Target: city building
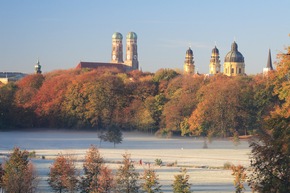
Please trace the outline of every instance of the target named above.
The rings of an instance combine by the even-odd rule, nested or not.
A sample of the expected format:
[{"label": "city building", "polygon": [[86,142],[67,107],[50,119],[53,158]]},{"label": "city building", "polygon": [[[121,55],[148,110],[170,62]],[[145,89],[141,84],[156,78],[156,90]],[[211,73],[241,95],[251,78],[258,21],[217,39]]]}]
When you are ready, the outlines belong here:
[{"label": "city building", "polygon": [[224,69],[223,73],[228,76],[234,76],[241,75],[245,75],[245,67],[244,58],[242,54],[238,51],[238,46],[236,42],[233,42],[231,47],[231,51],[227,53],[226,57],[225,55],[224,65]]},{"label": "city building", "polygon": [[184,65],[184,73],[187,74],[194,74],[195,72],[195,67],[193,59],[194,59],[193,54],[193,52],[190,47],[189,48],[186,52],[186,55]]},{"label": "city building", "polygon": [[35,74],[41,74],[42,73],[41,68],[41,66],[38,58],[36,65],[34,66],[35,72]]},{"label": "city building", "polygon": [[221,67],[220,60],[219,51],[216,46],[215,46],[212,51],[212,53],[209,66],[209,70],[210,74],[216,74],[221,72]]},{"label": "city building", "polygon": [[0,82],[3,84],[8,84],[10,82],[15,82],[26,76],[27,74],[22,73],[18,72],[0,72]]},{"label": "city building", "polygon": [[115,32],[112,36],[112,46],[111,59],[110,63],[104,62],[80,62],[77,66],[76,68],[88,68],[95,69],[100,67],[113,68],[117,68],[122,71],[126,72],[139,69],[138,55],[137,46],[137,34],[134,32],[129,32],[126,37],[126,59],[124,63],[123,56],[123,37],[121,33],[117,32]]},{"label": "city building", "polygon": [[268,58],[266,67],[263,69],[263,74],[265,75],[269,74],[267,73],[271,71],[274,70],[272,64],[271,54],[271,50],[269,48]]}]

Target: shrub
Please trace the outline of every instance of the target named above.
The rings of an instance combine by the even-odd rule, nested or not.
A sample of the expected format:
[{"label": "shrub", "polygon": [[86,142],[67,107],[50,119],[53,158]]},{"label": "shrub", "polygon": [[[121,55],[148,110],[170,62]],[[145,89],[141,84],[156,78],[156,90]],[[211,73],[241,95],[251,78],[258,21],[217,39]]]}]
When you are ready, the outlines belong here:
[{"label": "shrub", "polygon": [[155,158],[155,165],[161,166],[163,163],[161,159],[157,158],[156,160]]},{"label": "shrub", "polygon": [[228,170],[232,168],[233,164],[230,162],[225,162],[223,168]]}]

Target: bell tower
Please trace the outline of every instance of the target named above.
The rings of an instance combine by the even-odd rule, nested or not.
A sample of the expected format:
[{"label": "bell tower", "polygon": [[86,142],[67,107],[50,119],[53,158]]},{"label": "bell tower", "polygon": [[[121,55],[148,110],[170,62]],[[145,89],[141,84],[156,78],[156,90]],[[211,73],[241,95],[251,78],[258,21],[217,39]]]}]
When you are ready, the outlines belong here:
[{"label": "bell tower", "polygon": [[122,41],[123,37],[121,33],[117,32],[115,32],[112,36],[112,54],[111,63],[123,63],[123,48]]},{"label": "bell tower", "polygon": [[212,53],[209,66],[209,74],[216,74],[221,72],[221,67],[220,60],[219,51],[216,46],[215,46],[212,51]]},{"label": "bell tower", "polygon": [[36,65],[34,66],[35,72],[35,74],[41,74],[42,73],[41,68],[41,66],[38,58]]},{"label": "bell tower", "polygon": [[189,49],[186,51],[186,55],[184,65],[184,73],[187,74],[194,74],[195,70],[195,67],[193,59],[194,58],[193,56],[193,52],[189,46]]},{"label": "bell tower", "polygon": [[137,34],[134,32],[129,32],[126,37],[126,58],[125,65],[127,65],[130,70],[135,70],[139,69],[138,55],[137,50]]}]

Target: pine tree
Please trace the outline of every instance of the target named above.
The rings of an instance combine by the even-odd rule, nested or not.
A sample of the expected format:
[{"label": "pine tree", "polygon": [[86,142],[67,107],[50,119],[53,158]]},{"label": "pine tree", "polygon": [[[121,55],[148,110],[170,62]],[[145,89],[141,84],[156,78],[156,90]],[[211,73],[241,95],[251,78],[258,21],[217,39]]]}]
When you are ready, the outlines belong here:
[{"label": "pine tree", "polygon": [[78,182],[77,176],[77,172],[76,168],[75,163],[72,157],[68,156],[60,155],[59,154],[50,168],[50,170],[48,178],[48,184],[50,185],[54,192],[58,192],[61,193],[62,191],[66,191],[72,193],[76,191]]},{"label": "pine tree", "polygon": [[159,185],[158,178],[155,171],[152,169],[145,169],[142,178],[145,182],[142,184],[142,188],[144,192],[149,193],[155,193],[162,192],[161,189],[161,185]]},{"label": "pine tree", "polygon": [[25,150],[23,151],[22,151],[18,148],[14,148],[14,149],[9,158],[4,164],[3,169],[6,172],[0,172],[3,174],[2,179],[2,187],[5,192],[10,193],[32,193],[36,192],[37,187],[38,183],[36,172],[33,165],[29,160],[29,152]]},{"label": "pine tree", "polygon": [[138,193],[140,188],[139,184],[138,186],[138,181],[139,175],[135,170],[135,168],[133,164],[131,163],[130,154],[127,154],[127,153],[123,155],[123,164],[118,170],[116,176],[116,193]]},{"label": "pine tree", "polygon": [[174,176],[175,179],[172,186],[173,188],[173,193],[191,193],[190,189],[191,187],[192,186],[188,183],[189,179],[189,175],[187,175],[187,172],[185,168],[183,170],[181,167],[180,174]]}]

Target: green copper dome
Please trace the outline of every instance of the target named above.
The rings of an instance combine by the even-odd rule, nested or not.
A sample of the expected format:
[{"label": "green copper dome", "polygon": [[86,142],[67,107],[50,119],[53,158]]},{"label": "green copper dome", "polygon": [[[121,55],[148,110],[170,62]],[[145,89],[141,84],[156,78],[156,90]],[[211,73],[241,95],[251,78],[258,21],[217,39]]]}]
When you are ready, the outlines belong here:
[{"label": "green copper dome", "polygon": [[137,34],[134,32],[129,32],[126,37],[128,39],[137,39]]},{"label": "green copper dome", "polygon": [[193,52],[190,47],[189,48],[186,52],[186,55],[193,55]]},{"label": "green copper dome", "polygon": [[123,39],[123,37],[121,33],[117,32],[116,32],[112,35],[112,39]]},{"label": "green copper dome", "polygon": [[235,41],[232,45],[231,51],[227,53],[227,55],[225,57],[225,62],[244,62],[244,58],[242,54],[238,51],[238,46],[236,42]]},{"label": "green copper dome", "polygon": [[219,55],[219,51],[216,46],[212,49],[212,54]]}]

